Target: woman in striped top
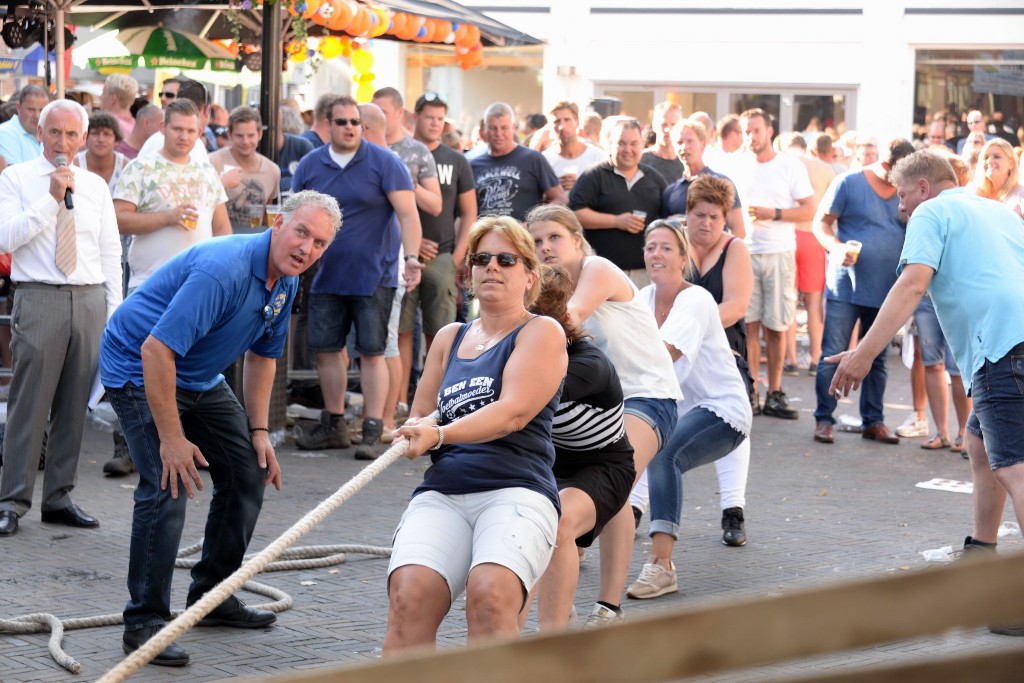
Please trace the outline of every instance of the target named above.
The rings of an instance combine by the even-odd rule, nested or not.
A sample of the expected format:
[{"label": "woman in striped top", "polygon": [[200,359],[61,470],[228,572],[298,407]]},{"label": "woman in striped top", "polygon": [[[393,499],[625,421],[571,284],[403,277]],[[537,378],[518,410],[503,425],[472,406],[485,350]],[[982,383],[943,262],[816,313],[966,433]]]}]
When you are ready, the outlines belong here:
[{"label": "woman in striped top", "polygon": [[576,548],[588,548],[604,527],[624,506],[635,478],[633,451],[625,433],[622,389],[614,367],[606,355],[590,342],[582,328],[571,321],[567,307],[575,286],[565,268],[554,266],[543,268],[541,296],[531,310],[535,313],[553,318],[562,324],[568,344],[568,369],[559,404],[554,416],[552,434],[555,450],[554,473],[559,491],[562,513],[559,521],[556,548],[545,573],[539,583],[538,615],[542,630],[564,628],[568,621],[579,577],[579,562]]}]

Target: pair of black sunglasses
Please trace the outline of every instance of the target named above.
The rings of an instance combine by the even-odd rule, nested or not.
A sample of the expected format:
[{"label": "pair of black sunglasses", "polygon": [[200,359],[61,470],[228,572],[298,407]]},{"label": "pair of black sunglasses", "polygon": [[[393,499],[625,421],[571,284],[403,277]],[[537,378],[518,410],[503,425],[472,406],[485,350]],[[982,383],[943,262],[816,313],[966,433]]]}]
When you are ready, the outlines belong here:
[{"label": "pair of black sunglasses", "polygon": [[356,127],[360,126],[361,122],[361,119],[357,118],[348,119],[344,118],[334,118],[333,123],[338,126],[343,127],[349,125]]},{"label": "pair of black sunglasses", "polygon": [[263,340],[265,343],[271,341],[274,337],[276,332],[274,326],[275,312],[274,307],[268,304],[262,310],[262,315],[264,323],[264,329]]},{"label": "pair of black sunglasses", "polygon": [[492,260],[495,256],[500,267],[511,267],[518,263],[522,257],[520,255],[506,252],[495,254],[488,252],[478,252],[470,254],[469,259],[470,263],[475,266],[485,267],[489,265]]}]

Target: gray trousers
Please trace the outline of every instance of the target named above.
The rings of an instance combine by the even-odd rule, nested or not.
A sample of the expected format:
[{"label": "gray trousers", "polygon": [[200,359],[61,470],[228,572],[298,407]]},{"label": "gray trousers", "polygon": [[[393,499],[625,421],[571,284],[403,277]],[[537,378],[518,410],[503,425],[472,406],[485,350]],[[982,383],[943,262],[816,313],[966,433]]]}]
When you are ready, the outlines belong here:
[{"label": "gray trousers", "polygon": [[106,299],[104,285],[57,286],[34,283],[18,283],[11,314],[13,377],[9,392],[7,421],[3,447],[4,457],[0,487],[0,510],[14,511],[21,517],[30,509],[43,438],[48,426],[47,453],[41,509],[45,511],[61,510],[71,504],[70,492],[74,488],[91,384],[98,366],[99,349],[106,318]]}]

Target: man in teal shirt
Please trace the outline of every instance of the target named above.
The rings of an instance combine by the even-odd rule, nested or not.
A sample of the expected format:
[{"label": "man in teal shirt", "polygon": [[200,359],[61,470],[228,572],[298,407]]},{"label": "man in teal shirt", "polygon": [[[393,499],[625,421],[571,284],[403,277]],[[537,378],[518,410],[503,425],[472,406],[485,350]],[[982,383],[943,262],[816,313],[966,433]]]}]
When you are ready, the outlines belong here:
[{"label": "man in teal shirt", "polygon": [[37,85],[28,85],[20,91],[17,107],[17,115],[0,125],[0,154],[8,166],[37,158],[42,150],[42,145],[37,136],[38,121],[42,109],[49,101],[49,95],[45,89]]},{"label": "man in teal shirt", "polygon": [[[968,421],[967,447],[972,461],[975,498],[975,537],[967,537],[964,550],[993,549],[1006,494],[1010,494],[1018,521],[1024,523],[1024,397],[1020,383],[1024,378],[1024,223],[1002,203],[972,195],[957,186],[956,177],[948,162],[936,152],[923,149],[900,162],[892,172],[902,212],[911,217],[901,258],[900,276],[884,302],[875,323],[856,349],[826,359],[839,365],[829,391],[844,395],[859,384],[870,367],[872,359],[910,316],[926,289],[930,293],[937,315],[973,401],[974,411]],[[1024,637],[1024,626],[990,627],[996,633]]]}]

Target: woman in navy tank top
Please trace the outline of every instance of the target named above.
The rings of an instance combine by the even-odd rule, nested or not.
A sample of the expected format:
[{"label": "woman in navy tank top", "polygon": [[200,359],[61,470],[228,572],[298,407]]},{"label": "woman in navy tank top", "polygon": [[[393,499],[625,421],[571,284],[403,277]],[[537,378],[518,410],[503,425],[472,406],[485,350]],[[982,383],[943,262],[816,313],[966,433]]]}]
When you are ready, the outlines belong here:
[{"label": "woman in navy tank top", "polygon": [[440,331],[430,349],[408,421],[395,435],[410,441],[406,456],[414,459],[429,452],[432,462],[396,530],[389,573],[390,608],[384,649],[387,654],[409,647],[435,644],[438,627],[454,601],[465,589],[469,640],[519,634],[517,618],[527,595],[546,568],[554,547],[559,511],[558,490],[552,470],[555,455],[550,431],[567,366],[566,339],[560,324],[549,318],[532,316],[527,309],[540,294],[539,265],[529,233],[509,217],[486,217],[477,222],[470,231],[468,260],[472,268],[472,286],[480,305],[480,318],[469,324],[451,324]]}]

